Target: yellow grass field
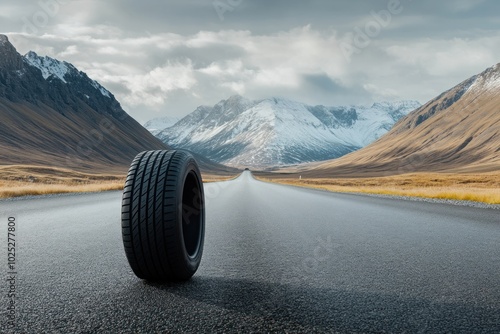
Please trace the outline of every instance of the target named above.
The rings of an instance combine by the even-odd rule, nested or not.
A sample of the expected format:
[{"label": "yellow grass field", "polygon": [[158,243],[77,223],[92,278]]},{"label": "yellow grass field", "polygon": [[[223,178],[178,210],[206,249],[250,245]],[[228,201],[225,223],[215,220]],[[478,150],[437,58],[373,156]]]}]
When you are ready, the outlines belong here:
[{"label": "yellow grass field", "polygon": [[[89,192],[98,192],[116,190],[122,190],[124,185],[126,176],[122,175],[91,174],[76,172],[68,169],[48,167],[43,167],[23,165],[11,165],[7,166],[0,166],[0,198],[8,198],[35,195],[42,195],[66,193]],[[227,180],[235,176],[226,176],[203,174],[203,182],[215,182]]]},{"label": "yellow grass field", "polygon": [[471,174],[418,173],[374,178],[333,178],[295,179],[285,178],[281,179],[275,178],[258,178],[264,181],[274,182],[297,186],[321,189],[336,192],[347,192],[381,194],[406,196],[441,199],[464,200],[480,202],[491,204],[500,204],[500,172],[492,172],[494,173]]},{"label": "yellow grass field", "polygon": [[83,173],[61,168],[31,166],[23,165],[10,165],[8,166],[0,166],[0,198],[7,198],[34,195],[42,195],[62,193],[83,192],[96,192],[123,189],[125,176],[121,175],[91,174]]},{"label": "yellow grass field", "polygon": [[230,176],[224,176],[218,175],[206,174],[202,173],[202,178],[204,183],[222,182],[225,181],[231,180],[237,177],[239,174],[238,175]]}]

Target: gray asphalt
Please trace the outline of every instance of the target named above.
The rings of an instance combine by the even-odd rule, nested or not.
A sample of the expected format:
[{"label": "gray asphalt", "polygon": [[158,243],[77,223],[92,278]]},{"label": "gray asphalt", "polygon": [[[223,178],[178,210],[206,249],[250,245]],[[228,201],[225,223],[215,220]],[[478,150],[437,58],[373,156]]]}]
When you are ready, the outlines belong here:
[{"label": "gray asphalt", "polygon": [[[236,180],[205,185],[207,200],[207,224],[205,250],[201,267],[191,281],[183,284],[156,285],[137,279],[128,266],[121,243],[119,192],[0,201],[1,239],[6,240],[8,216],[15,216],[17,224],[16,332],[37,333],[136,333],[293,332],[492,333],[500,333],[500,210],[331,193],[270,184],[254,180],[247,171]],[[2,280],[0,303],[2,333],[7,331],[7,282]],[[6,246],[2,240],[0,263],[3,276],[7,275]]]}]

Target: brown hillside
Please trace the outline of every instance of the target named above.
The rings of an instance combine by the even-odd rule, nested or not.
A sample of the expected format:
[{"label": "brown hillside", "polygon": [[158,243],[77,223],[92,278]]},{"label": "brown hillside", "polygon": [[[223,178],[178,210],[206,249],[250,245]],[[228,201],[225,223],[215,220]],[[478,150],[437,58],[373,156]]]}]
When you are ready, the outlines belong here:
[{"label": "brown hillside", "polygon": [[417,172],[487,172],[500,170],[500,63],[482,73],[465,81],[414,111],[397,123],[391,131],[374,143],[358,151],[338,159],[305,167],[300,173],[306,177],[329,177],[362,175],[363,176],[379,176]]},{"label": "brown hillside", "polygon": [[[71,64],[47,57],[41,57],[32,51],[22,57],[4,34],[0,36],[0,166],[24,165],[36,169],[36,166],[60,168],[94,174],[119,175],[125,174],[132,160],[139,152],[147,150],[168,149],[168,147],[150,133],[125,112],[113,94]],[[237,171],[199,157],[201,171],[207,174],[220,175],[234,175]],[[50,75],[45,77],[39,67],[41,63],[63,69],[64,76]]]},{"label": "brown hillside", "polygon": [[[33,165],[57,167],[95,173],[124,173],[134,156],[141,151],[168,148],[164,144],[154,137],[122,109],[119,103],[112,94],[71,64],[46,57],[40,57],[32,52],[22,57],[5,35],[0,35],[0,165]],[[37,66],[37,62],[60,68],[64,74],[63,78],[53,75],[45,76]]]},{"label": "brown hillside", "polygon": [[125,172],[134,156],[143,150],[156,149],[166,149],[165,145],[151,135],[134,120],[127,115],[122,121],[100,114],[90,108],[83,108],[78,112],[68,112],[63,115],[47,106],[38,106],[27,103],[15,103],[0,97],[0,165],[29,165],[54,166],[83,171],[104,172]]}]

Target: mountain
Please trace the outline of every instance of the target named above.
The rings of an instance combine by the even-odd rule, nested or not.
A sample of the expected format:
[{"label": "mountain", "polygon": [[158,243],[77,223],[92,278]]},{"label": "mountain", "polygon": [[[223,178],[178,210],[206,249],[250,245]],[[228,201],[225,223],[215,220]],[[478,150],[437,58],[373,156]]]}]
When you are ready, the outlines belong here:
[{"label": "mountain", "polygon": [[165,129],[170,127],[177,123],[180,119],[180,118],[172,116],[167,116],[165,117],[155,118],[145,123],[143,126],[154,135],[156,135]]},{"label": "mountain", "polygon": [[382,175],[429,171],[448,172],[487,172],[500,170],[500,63],[470,78],[438,96],[399,121],[392,130],[374,143],[356,152],[339,159],[316,165],[309,173],[310,175],[333,176],[358,174],[369,175]]},{"label": "mountain", "polygon": [[310,106],[305,104],[284,99],[273,98],[255,101],[249,100],[237,95],[220,102],[213,107],[201,106],[174,125],[156,134],[163,142],[174,147],[182,147],[207,157],[217,162],[232,166],[243,166],[262,168],[332,159],[339,157],[359,149],[385,134],[400,118],[421,105],[413,101],[375,104],[369,108],[356,106],[342,107]]},{"label": "mountain", "polygon": [[5,36],[0,34],[0,147],[1,155],[0,164],[23,164],[62,167],[86,171],[125,171],[136,154],[144,150],[165,149],[168,147],[153,136],[125,112],[112,94],[97,82],[71,64],[47,57],[42,57],[31,51],[22,57]]}]

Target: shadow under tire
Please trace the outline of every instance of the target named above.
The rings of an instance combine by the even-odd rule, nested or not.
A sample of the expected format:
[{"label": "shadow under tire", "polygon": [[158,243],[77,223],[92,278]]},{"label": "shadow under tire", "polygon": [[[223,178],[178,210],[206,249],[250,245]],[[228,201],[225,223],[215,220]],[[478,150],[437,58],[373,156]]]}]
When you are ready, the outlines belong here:
[{"label": "shadow under tire", "polygon": [[153,281],[182,281],[190,279],[198,268],[202,257],[205,229],[205,208],[202,178],[196,161],[190,153],[179,150],[153,151],[143,152],[136,156],[132,163],[128,173],[122,199],[122,212],[121,217],[123,242],[127,259],[135,275],[142,279]]}]

